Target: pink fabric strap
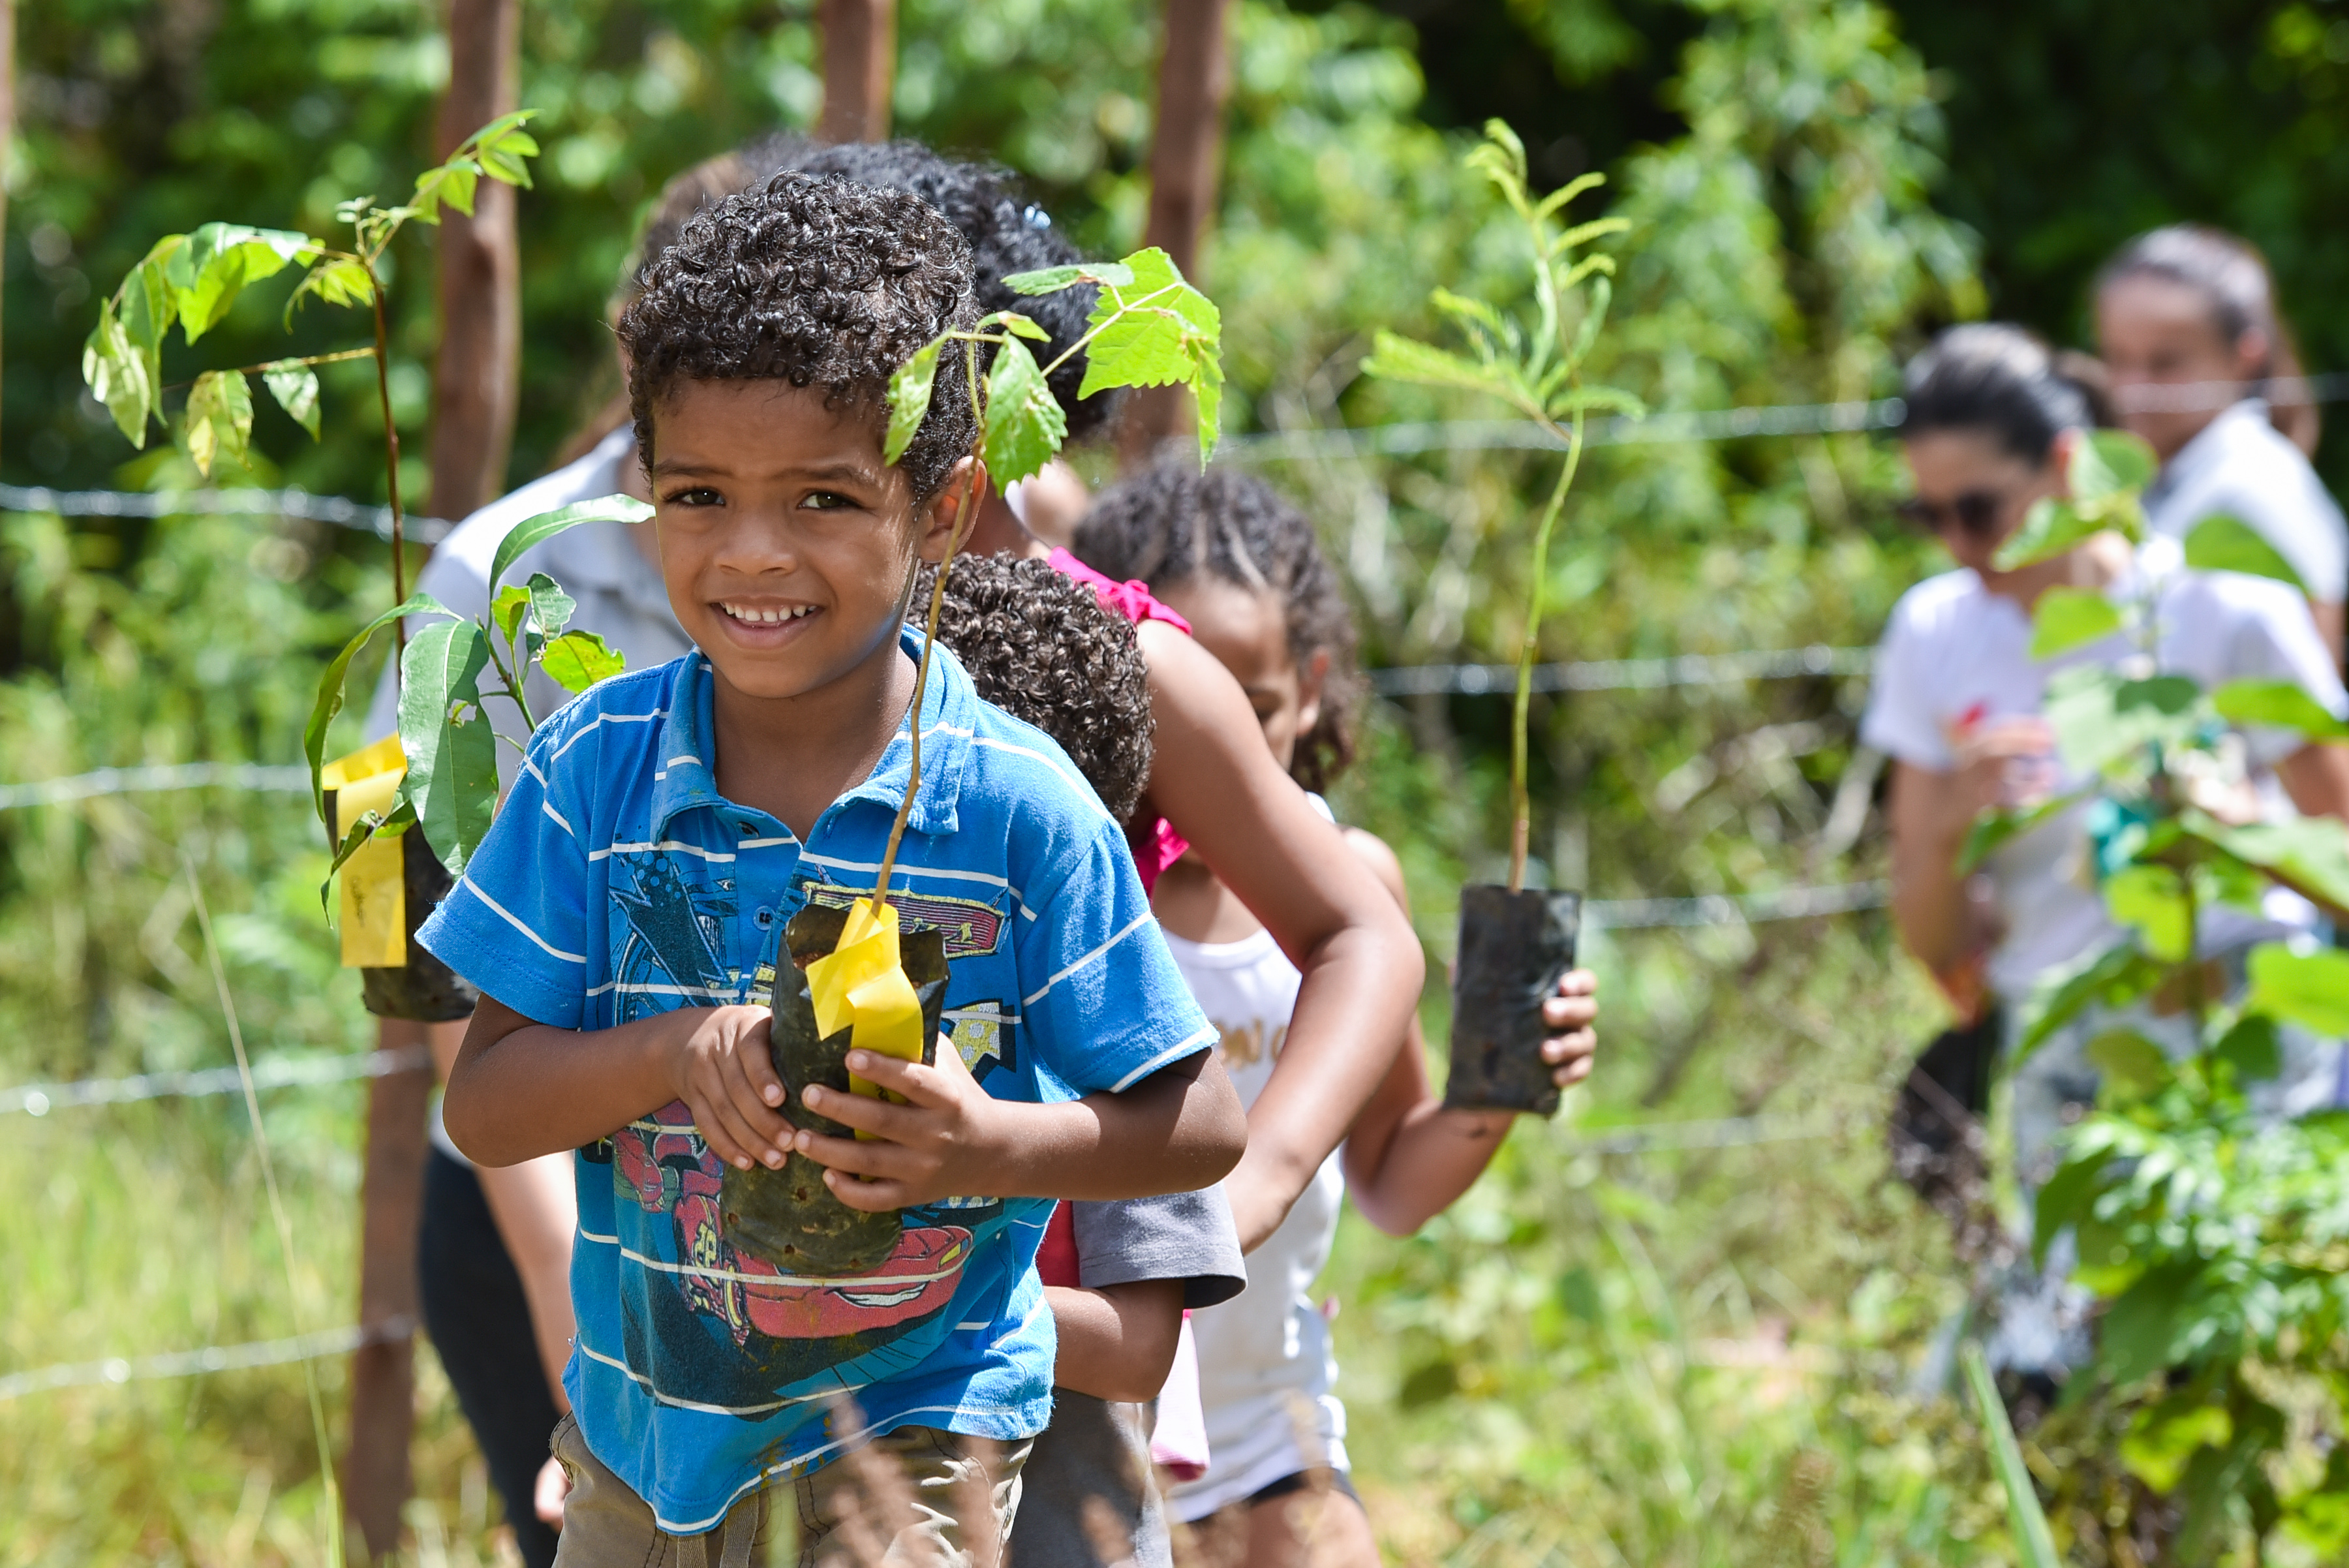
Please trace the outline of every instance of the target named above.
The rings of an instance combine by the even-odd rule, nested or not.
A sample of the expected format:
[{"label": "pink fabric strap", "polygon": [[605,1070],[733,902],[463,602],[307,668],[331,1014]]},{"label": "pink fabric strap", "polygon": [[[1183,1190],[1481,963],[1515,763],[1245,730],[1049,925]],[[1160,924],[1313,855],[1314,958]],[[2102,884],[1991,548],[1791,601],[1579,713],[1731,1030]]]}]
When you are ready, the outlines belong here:
[{"label": "pink fabric strap", "polygon": [[[1093,588],[1103,606],[1137,624],[1150,619],[1164,622],[1188,636],[1192,630],[1187,620],[1153,596],[1147,585],[1140,581],[1119,582],[1092,568],[1063,548],[1055,547],[1048,556],[1048,564],[1066,576]],[[1125,832],[1145,894],[1150,894],[1162,873],[1180,860],[1190,846],[1164,815],[1129,823]]]}]

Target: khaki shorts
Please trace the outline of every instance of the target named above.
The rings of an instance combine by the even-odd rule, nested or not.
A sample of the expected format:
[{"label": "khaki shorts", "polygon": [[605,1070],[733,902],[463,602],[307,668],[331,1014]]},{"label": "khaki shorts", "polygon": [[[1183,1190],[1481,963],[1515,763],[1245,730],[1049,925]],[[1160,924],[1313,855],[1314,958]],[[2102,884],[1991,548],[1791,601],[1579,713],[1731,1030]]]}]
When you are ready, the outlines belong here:
[{"label": "khaki shorts", "polygon": [[777,1480],[741,1498],[716,1528],[703,1534],[676,1535],[659,1530],[650,1507],[589,1450],[572,1415],[556,1426],[551,1448],[571,1480],[556,1560],[557,1568],[990,1568],[1002,1560],[1020,1491],[1020,1473],[1031,1443],[999,1445],[930,1428],[906,1426],[879,1437],[820,1469]]}]

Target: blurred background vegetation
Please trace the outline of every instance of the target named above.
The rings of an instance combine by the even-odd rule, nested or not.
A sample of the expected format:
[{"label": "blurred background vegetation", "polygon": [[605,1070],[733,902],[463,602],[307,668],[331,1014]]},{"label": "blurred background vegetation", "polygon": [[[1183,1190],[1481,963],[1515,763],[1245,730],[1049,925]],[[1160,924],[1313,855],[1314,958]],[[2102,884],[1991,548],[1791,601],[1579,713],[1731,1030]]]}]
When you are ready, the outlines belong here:
[{"label": "blurred background vegetation", "polygon": [[[1885,396],[1902,356],[1938,324],[1992,312],[2079,342],[2086,275],[2121,238],[2173,217],[2230,224],[2268,249],[2312,369],[2349,366],[2336,211],[2349,193],[2349,5],[2256,0],[2149,8],[2112,0],[1391,0],[1381,5],[1242,0],[1220,202],[1201,280],[1226,310],[1233,431],[1293,431],[1489,412],[1356,375],[1375,324],[1433,336],[1426,289],[1506,271],[1505,229],[1457,157],[1487,115],[1517,126],[1544,186],[1597,169],[1624,217],[1621,332],[1597,373],[1669,410]],[[1600,1071],[1555,1126],[1523,1126],[1481,1188],[1411,1242],[1349,1222],[1330,1280],[1361,1480],[1396,1560],[1505,1563],[1960,1563],[2008,1559],[2004,1515],[1968,1417],[1914,1371],[1963,1289],[1942,1224],[1887,1175],[1885,1098],[1940,1015],[1878,915],[1602,936],[1607,1009]],[[329,233],[338,199],[400,192],[425,161],[448,49],[428,0],[46,0],[17,10],[19,127],[9,175],[0,480],[63,487],[192,483],[173,448],[132,454],[81,391],[78,355],[98,300],[155,234],[215,217]],[[0,1084],[222,1064],[229,1055],[181,867],[198,867],[249,1037],[263,1054],[363,1050],[373,1038],[316,910],[316,831],[300,797],[204,791],[0,813]],[[385,602],[389,557],[371,536],[260,518],[111,519],[0,514],[0,783],[139,763],[290,761],[316,673],[357,607]],[[268,1096],[295,1189],[305,1297],[289,1306],[233,1098],[5,1117],[0,1370],[274,1336],[351,1320],[360,1091],[349,1086]],[[510,478],[535,475],[617,388],[603,313],[636,218],[669,174],[754,132],[810,123],[822,96],[808,6],[769,0],[574,0],[525,6],[523,93],[546,151],[521,203],[525,379]],[[1544,656],[1582,659],[1870,642],[1898,593],[1940,562],[1889,517],[1897,465],[1880,440],[1845,434],[1599,448],[1562,524]],[[1604,898],[1757,891],[1880,875],[1873,773],[1852,767],[1861,680],[1826,678],[1539,699],[1534,841],[1541,876]],[[284,1368],[26,1396],[0,1404],[0,1560],[309,1563],[318,1491],[297,1374]],[[1081,244],[1114,254],[1141,232],[1157,47],[1156,7],[1114,0],[902,0],[895,130],[1007,163]],[[1523,568],[1512,543],[1552,458],[1463,450],[1406,458],[1264,462],[1264,472],[1311,510],[1355,589],[1370,663],[1500,659],[1513,651]],[[1503,850],[1504,700],[1465,696],[1377,704],[1342,809],[1402,851],[1430,950],[1446,956],[1456,889]],[[382,499],[367,368],[329,371],[325,443],[264,408],[248,482]],[[488,1560],[495,1508],[428,1355],[418,1457],[419,1561]],[[434,321],[429,233],[397,251],[394,404],[422,496]],[[1785,1112],[1811,1117],[1806,1139],[1638,1156],[1594,1151],[1609,1127]],[[167,379],[281,352],[263,288],[197,353],[167,349]],[[305,350],[359,343],[353,319],[314,308],[298,323]],[[2065,1514],[2058,1536],[2095,1562],[2095,1519]]]}]

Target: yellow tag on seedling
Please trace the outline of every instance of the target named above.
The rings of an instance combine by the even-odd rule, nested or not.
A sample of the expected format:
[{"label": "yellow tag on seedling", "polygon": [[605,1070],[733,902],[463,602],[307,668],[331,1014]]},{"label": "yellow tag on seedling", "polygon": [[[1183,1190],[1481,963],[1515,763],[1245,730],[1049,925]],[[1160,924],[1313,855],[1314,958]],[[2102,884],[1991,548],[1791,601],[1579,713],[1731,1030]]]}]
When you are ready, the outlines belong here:
[{"label": "yellow tag on seedling", "polygon": [[[403,837],[396,836],[372,837],[341,867],[339,896],[341,961],[342,967],[404,968],[407,957]],[[336,793],[336,839],[368,812],[389,813],[405,770],[405,757],[397,734],[328,763],[322,771],[321,784]]]},{"label": "yellow tag on seedling", "polygon": [[[859,898],[850,909],[843,932],[833,952],[809,964],[807,971],[811,998],[820,1036],[828,1037],[853,1024],[852,1047],[917,1062],[923,1055],[924,1020],[918,996],[902,969],[897,913],[884,902],[876,918],[872,900]],[[889,1097],[875,1085],[852,1074],[851,1092],[867,1097]]]}]

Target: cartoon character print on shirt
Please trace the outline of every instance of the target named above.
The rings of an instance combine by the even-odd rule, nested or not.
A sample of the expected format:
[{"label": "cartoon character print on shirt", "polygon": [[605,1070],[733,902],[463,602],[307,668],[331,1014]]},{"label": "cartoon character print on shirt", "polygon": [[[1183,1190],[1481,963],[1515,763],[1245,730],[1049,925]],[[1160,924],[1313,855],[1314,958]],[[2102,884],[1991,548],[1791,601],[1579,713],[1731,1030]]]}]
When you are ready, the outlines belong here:
[{"label": "cartoon character print on shirt", "polygon": [[[755,1418],[774,1409],[778,1395],[877,1352],[935,1319],[951,1302],[974,1241],[971,1228],[984,1217],[962,1204],[906,1211],[905,1230],[890,1257],[865,1275],[823,1279],[788,1275],[766,1261],[737,1251],[726,1239],[722,1208],[724,1168],[694,1127],[688,1106],[676,1101],[623,1128],[609,1143],[615,1189],[645,1213],[669,1219],[670,1255],[647,1262],[643,1293],[627,1300],[625,1330],[630,1366],[653,1369],[661,1392]],[[733,914],[730,886],[712,892],[691,888],[665,856],[636,857],[612,883],[619,1021],[662,1012],[661,1002],[719,1002],[758,990],[771,995],[775,970],[771,960],[757,964],[746,987],[722,963],[717,938]]]}]

